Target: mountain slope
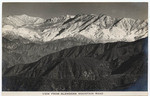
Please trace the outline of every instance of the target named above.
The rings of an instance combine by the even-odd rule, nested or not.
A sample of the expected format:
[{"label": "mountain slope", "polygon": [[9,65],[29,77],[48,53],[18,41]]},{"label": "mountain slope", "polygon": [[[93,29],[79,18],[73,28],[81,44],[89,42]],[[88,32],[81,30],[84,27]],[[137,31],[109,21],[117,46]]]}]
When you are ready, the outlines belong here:
[{"label": "mountain slope", "polygon": [[3,90],[45,90],[43,91],[49,90],[47,91],[54,90],[61,90],[59,91],[66,90],[87,90],[85,91],[92,90],[113,90],[125,88],[136,82],[137,79],[142,75],[146,65],[147,65],[147,55],[143,52],[145,52],[145,48],[147,45],[147,39],[142,39],[134,42],[121,42],[101,44],[95,44],[80,46],[78,46],[60,51],[43,57],[39,60],[35,62],[28,64],[16,65],[12,67],[8,68],[4,71],[3,72]]},{"label": "mountain slope", "polygon": [[[41,44],[37,43],[28,43],[29,41],[22,39],[24,40],[20,40],[16,39],[11,41],[3,37],[3,45],[2,50],[3,48],[3,55],[2,53],[3,57],[3,61],[7,61],[8,62],[7,67],[8,67],[18,64],[24,64],[33,62],[38,60],[42,57],[51,53],[52,53],[62,50],[66,48],[69,48],[74,46],[85,45],[91,42],[92,44],[92,41],[82,37],[82,39],[71,38],[67,38],[59,40],[53,41],[54,42],[40,43]],[[83,39],[86,39],[86,41],[85,43]]]},{"label": "mountain slope", "polygon": [[34,62],[38,60],[42,57],[51,53],[53,53],[64,49],[69,48],[76,46],[91,44],[102,43],[117,42],[121,41],[126,42],[132,42],[140,39],[145,38],[148,36],[148,24],[147,20],[136,20],[128,18],[113,18],[109,16],[103,15],[105,14],[96,15],[92,14],[88,15],[83,14],[80,14],[76,15],[69,15],[51,18],[46,20],[43,19],[38,17],[32,17],[25,15],[19,15],[4,17],[3,20],[2,32],[3,40],[3,61],[7,61],[7,67],[9,67],[18,64],[24,64]]},{"label": "mountain slope", "polygon": [[80,15],[70,16],[70,15],[52,18],[47,20],[43,20],[43,19],[36,17],[31,17],[26,15],[16,16],[11,16],[3,18],[3,29],[2,27],[4,37],[8,35],[14,36],[14,38],[19,38],[21,35],[21,37],[29,40],[35,42],[46,42],[65,38],[69,37],[73,37],[76,35],[80,36],[80,35],[90,39],[97,43],[109,42],[124,41],[130,42],[139,39],[147,37],[148,28],[147,27],[148,25],[146,20],[144,21],[140,20],[136,20],[128,18],[124,18],[120,19],[110,17],[102,14],[98,15],[92,15],[94,14],[88,15],[86,15],[82,14],[84,15]]}]

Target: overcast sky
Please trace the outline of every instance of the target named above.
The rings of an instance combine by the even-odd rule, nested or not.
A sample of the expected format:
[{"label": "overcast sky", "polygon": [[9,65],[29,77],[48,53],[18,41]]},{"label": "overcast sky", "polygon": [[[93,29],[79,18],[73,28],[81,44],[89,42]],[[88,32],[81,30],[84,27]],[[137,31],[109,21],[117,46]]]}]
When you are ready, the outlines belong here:
[{"label": "overcast sky", "polygon": [[124,17],[136,19],[142,19],[140,20],[147,19],[148,17],[148,4],[146,3],[133,3],[129,2],[131,3],[3,3],[2,8],[2,16],[5,17],[9,15],[17,15],[26,14],[30,16],[35,16],[40,17],[46,19],[53,17],[57,17],[61,15],[65,15],[68,14],[72,15],[81,14],[98,14],[102,13],[113,17]]}]

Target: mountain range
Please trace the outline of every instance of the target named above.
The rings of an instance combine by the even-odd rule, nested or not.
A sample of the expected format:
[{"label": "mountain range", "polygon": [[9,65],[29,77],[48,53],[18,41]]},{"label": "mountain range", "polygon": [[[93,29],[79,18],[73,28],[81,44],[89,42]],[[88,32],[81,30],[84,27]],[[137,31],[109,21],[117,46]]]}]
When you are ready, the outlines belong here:
[{"label": "mountain range", "polygon": [[51,18],[46,20],[38,17],[33,17],[23,14],[25,15],[16,15],[12,16],[4,17],[2,23],[2,47],[3,55],[2,53],[3,71],[3,90],[6,91],[55,91],[79,91],[86,90],[84,91],[107,90],[118,90],[126,88],[136,83],[136,82],[143,74],[147,74],[147,64],[148,58],[146,54],[148,31],[148,20],[136,20],[129,18],[113,18],[104,14],[94,15],[96,14],[90,14],[66,15],[58,17]]},{"label": "mountain range", "polygon": [[140,39],[145,38],[148,36],[148,24],[147,20],[136,20],[128,18],[113,18],[109,16],[103,15],[105,14],[96,15],[92,14],[88,15],[83,14],[77,15],[69,15],[57,17],[45,20],[41,18],[37,17],[32,17],[25,15],[19,15],[4,17],[3,20],[2,32],[3,42],[3,61],[7,62],[9,66],[11,66],[22,63],[24,64],[26,63],[30,63],[36,61],[42,57],[51,53],[53,53],[62,50],[66,48],[70,48],[76,46],[91,44],[102,43],[117,42],[121,41],[126,42],[132,42]]}]

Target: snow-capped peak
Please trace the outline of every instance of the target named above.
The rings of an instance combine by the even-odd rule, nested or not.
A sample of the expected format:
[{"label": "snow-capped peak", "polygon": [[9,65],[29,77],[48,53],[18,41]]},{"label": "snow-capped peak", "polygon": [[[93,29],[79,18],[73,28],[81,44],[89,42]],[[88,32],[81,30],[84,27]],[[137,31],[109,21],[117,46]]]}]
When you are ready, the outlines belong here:
[{"label": "snow-capped peak", "polygon": [[32,17],[25,14],[21,15],[16,15],[5,17],[3,19],[3,25],[11,25],[17,27],[23,26],[24,25],[35,24],[39,24],[44,22],[45,20],[41,18],[37,17]]},{"label": "snow-capped peak", "polygon": [[148,21],[146,20],[138,20],[140,19],[135,20],[130,18],[120,18],[122,19],[114,18],[103,14],[97,15],[93,14],[85,15],[87,14],[69,15],[65,15],[58,17],[54,17],[47,20],[37,17],[32,17],[24,14],[22,15],[18,15],[10,16],[3,18],[3,27],[2,29],[4,38],[5,36],[9,37],[9,35],[13,36],[16,38],[21,36],[21,37],[29,40],[33,42],[38,41],[43,42],[47,42],[60,39],[71,37],[79,38],[83,37],[91,40],[95,42],[96,43],[102,43],[111,42],[124,41],[129,42],[134,41],[138,39],[144,38],[148,36]]}]

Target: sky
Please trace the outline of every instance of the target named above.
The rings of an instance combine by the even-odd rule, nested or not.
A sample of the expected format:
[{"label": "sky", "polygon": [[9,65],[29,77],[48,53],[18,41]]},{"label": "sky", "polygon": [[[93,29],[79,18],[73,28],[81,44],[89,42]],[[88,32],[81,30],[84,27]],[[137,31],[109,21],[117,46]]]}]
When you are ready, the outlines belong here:
[{"label": "sky", "polygon": [[2,16],[5,17],[11,15],[20,15],[25,14],[31,16],[40,17],[46,19],[48,19],[52,17],[58,17],[62,15],[67,15],[67,14],[71,15],[82,14],[97,14],[97,15],[102,13],[112,17],[118,18],[122,18],[124,17],[128,18],[139,19],[144,20],[148,18],[148,3],[133,3],[129,2],[131,3],[3,3],[2,8]]}]

